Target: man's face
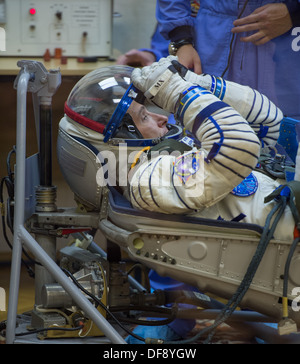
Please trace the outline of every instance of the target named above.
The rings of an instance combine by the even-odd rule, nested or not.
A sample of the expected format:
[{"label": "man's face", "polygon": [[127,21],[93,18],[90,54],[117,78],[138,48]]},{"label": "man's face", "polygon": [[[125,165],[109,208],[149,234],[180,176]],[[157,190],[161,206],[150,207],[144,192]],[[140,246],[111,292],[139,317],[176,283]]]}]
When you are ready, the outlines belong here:
[{"label": "man's face", "polygon": [[167,127],[168,117],[166,116],[150,112],[144,106],[140,104],[133,100],[128,110],[129,115],[131,116],[136,126],[145,139],[157,138],[165,135],[169,131]]}]

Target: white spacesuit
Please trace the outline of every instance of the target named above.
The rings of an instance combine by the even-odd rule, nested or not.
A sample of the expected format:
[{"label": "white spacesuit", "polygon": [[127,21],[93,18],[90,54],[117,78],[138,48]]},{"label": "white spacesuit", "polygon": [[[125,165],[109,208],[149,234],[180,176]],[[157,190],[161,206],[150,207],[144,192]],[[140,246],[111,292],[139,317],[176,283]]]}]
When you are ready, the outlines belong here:
[{"label": "white spacesuit", "polygon": [[[249,222],[263,226],[274,202],[264,203],[264,198],[279,186],[278,182],[259,172],[253,172],[262,147],[275,145],[279,132],[280,123],[283,117],[281,111],[264,96],[250,88],[207,75],[198,76],[191,72],[179,73],[175,58],[169,57],[150,66],[133,70],[131,79],[136,89],[142,92],[148,101],[175,115],[186,129],[196,137],[196,142],[189,141],[189,149],[180,155],[170,151],[149,157],[148,150],[136,161],[129,173],[128,186],[132,204],[135,208],[171,214],[193,214],[209,218],[230,220],[240,217],[242,222]],[[66,114],[60,123],[60,128],[70,134],[85,140],[101,151],[105,148],[117,148],[121,140],[131,146],[132,141],[140,141],[132,148],[139,151],[145,146],[151,147],[164,138],[152,139],[150,144],[140,142],[142,137],[132,121],[124,136],[120,127],[124,114],[130,111],[130,105],[121,105],[122,112],[111,114],[100,111],[94,112],[94,108],[88,107],[83,103],[90,97],[80,97],[80,104],[71,96],[79,90],[75,85],[67,103]],[[274,236],[278,239],[293,240],[294,220],[288,207],[278,226]],[[176,134],[176,142],[182,143],[181,133],[176,130],[164,139],[172,138]],[[116,116],[120,119],[111,131],[109,125]],[[103,98],[99,97],[95,100],[99,105],[103,104]],[[91,108],[98,119],[89,115]],[[140,135],[129,136],[132,130]],[[109,131],[109,138],[102,137]],[[77,118],[78,114],[83,115],[83,119]],[[99,122],[105,125],[99,128]],[[72,106],[73,99],[77,104]]]},{"label": "white spacesuit", "polygon": [[[195,214],[206,218],[231,220],[243,216],[242,221],[263,226],[267,215],[271,210],[274,202],[264,203],[264,199],[281,184],[261,173],[254,171],[260,151],[259,137],[263,146],[271,146],[275,144],[279,134],[279,127],[282,116],[281,111],[265,97],[252,89],[206,75],[198,76],[191,72],[185,73],[186,83],[172,68],[171,57],[160,62],[149,67],[134,70],[132,76],[133,83],[138,89],[143,91],[146,97],[165,109],[178,115],[187,129],[194,132],[201,144],[201,148],[193,152],[188,152],[184,162],[182,156],[178,157],[167,155],[143,163],[132,177],[130,190],[132,203],[138,208],[167,213]],[[276,239],[293,240],[294,220],[288,207],[278,225],[275,235]],[[192,153],[203,155],[204,162],[192,165],[193,159],[187,156]],[[222,97],[223,103],[207,89]],[[184,94],[178,105],[178,93]],[[199,85],[203,88],[192,88],[194,84]],[[168,176],[164,170],[168,170],[173,173]],[[169,178],[168,182],[164,183],[165,178]]]}]

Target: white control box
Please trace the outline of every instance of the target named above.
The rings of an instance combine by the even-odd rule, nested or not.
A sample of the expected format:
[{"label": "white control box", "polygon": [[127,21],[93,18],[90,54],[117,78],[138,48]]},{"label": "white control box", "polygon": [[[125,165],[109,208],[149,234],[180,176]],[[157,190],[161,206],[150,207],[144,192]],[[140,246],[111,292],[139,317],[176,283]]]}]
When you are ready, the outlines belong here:
[{"label": "white control box", "polygon": [[0,25],[5,31],[6,51],[0,52],[0,56],[35,56],[42,57],[48,48],[52,56],[56,50],[60,50],[63,56],[78,57],[110,57],[112,49],[112,0],[63,0],[59,1],[55,0],[0,0]]}]

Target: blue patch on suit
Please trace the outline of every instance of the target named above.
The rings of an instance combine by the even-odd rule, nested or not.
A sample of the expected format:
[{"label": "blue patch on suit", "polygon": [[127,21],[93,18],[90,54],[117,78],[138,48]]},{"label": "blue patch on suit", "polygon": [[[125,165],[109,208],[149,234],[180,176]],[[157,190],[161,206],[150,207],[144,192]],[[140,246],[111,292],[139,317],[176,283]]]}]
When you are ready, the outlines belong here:
[{"label": "blue patch on suit", "polygon": [[241,197],[247,197],[253,194],[257,191],[258,186],[258,182],[256,176],[252,173],[247,177],[237,186],[231,191],[232,194]]}]

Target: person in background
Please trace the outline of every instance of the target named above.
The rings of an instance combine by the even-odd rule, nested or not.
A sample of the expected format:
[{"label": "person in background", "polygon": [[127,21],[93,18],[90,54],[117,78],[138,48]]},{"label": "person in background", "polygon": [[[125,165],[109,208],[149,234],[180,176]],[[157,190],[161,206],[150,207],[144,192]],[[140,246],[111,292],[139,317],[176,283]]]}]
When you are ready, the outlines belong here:
[{"label": "person in background", "polygon": [[202,0],[196,18],[191,15],[189,0],[158,0],[156,11],[159,33],[167,40],[172,43],[173,54],[178,56],[180,63],[198,74],[205,73],[212,74],[256,89],[267,96],[283,110],[284,115],[300,120],[300,72],[298,72],[300,57],[300,51],[297,45],[297,29],[300,25],[300,0],[275,1],[265,0],[218,0],[214,1]]}]

